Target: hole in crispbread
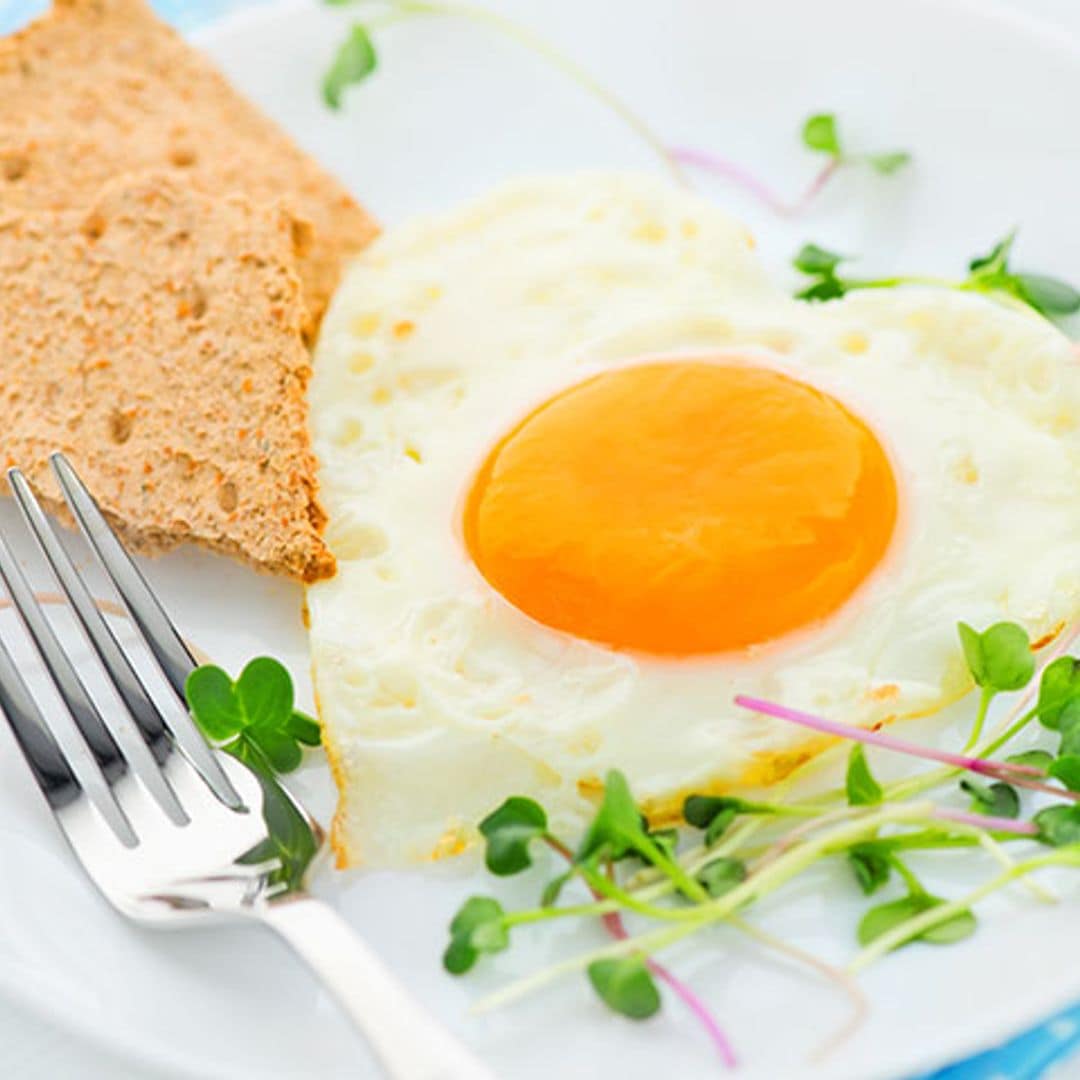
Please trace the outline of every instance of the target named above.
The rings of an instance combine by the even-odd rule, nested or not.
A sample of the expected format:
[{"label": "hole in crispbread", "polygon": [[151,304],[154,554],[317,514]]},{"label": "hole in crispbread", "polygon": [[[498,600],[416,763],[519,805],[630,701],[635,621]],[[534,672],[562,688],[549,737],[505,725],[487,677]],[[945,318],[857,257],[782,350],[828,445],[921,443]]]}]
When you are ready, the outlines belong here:
[{"label": "hole in crispbread", "polygon": [[82,223],[81,230],[84,236],[93,241],[100,239],[104,234],[107,228],[107,221],[103,214],[96,211],[89,214]]},{"label": "hole in crispbread", "polygon": [[170,163],[177,168],[189,168],[196,164],[197,160],[197,153],[193,147],[186,145],[179,145],[174,147],[170,150],[169,157]]},{"label": "hole in crispbread", "polygon": [[128,441],[132,433],[134,416],[132,412],[119,409],[115,409],[109,416],[109,431],[110,437],[114,443],[122,445]]},{"label": "hole in crispbread", "polygon": [[226,513],[231,513],[237,509],[238,503],[238,490],[236,484],[231,481],[227,481],[218,488],[218,502],[221,509]]},{"label": "hole in crispbread", "polygon": [[30,169],[30,159],[28,155],[21,153],[10,153],[0,158],[0,173],[7,182],[15,182],[24,178]]}]

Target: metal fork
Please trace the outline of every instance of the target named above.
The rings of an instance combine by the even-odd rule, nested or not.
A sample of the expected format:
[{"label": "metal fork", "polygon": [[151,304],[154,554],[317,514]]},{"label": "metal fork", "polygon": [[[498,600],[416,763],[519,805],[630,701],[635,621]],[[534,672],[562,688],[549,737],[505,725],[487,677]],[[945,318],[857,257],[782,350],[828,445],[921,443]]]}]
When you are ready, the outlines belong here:
[{"label": "metal fork", "polygon": [[[43,611],[6,542],[0,535],[0,577],[91,757],[99,782],[83,785],[2,640],[0,644],[0,707],[30,768],[76,856],[106,899],[124,915],[144,925],[164,928],[224,919],[257,919],[277,931],[313,969],[366,1038],[387,1075],[398,1080],[480,1080],[493,1075],[420,1006],[334,910],[283,878],[281,860],[271,857],[269,820],[284,818],[310,832],[312,854],[324,843],[319,825],[286,790],[203,740],[184,706],[184,683],[195,663],[185,643],[69,463],[58,453],[50,459],[64,498],[172,690],[168,700],[152,695],[99,609],[19,469],[8,470],[8,479],[22,514],[116,692],[123,710],[99,708]],[[124,753],[111,729],[133,721],[149,753]]]}]

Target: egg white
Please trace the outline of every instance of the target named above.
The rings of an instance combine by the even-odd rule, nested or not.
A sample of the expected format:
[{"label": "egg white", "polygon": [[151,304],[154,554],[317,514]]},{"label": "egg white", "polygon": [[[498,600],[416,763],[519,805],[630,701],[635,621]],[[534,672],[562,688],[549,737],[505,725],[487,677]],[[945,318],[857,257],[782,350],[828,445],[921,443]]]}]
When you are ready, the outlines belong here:
[{"label": "egg white", "polygon": [[[768,281],[743,228],[711,205],[645,177],[589,174],[516,183],[441,218],[417,221],[380,239],[351,270],[323,325],[311,391],[313,433],[338,576],[308,590],[314,673],[320,713],[342,795],[334,837],[342,861],[391,864],[435,857],[467,847],[477,821],[509,794],[530,794],[546,804],[558,828],[577,829],[607,768],[620,767],[646,805],[663,815],[688,791],[769,782],[817,748],[808,732],[733,707],[735,693],[758,695],[862,725],[933,711],[968,688],[954,624],[1017,619],[1037,638],[1051,634],[1080,611],[1080,500],[1074,498],[1080,451],[1080,375],[1068,342],[1045,321],[978,297],[927,289],[860,294],[820,307],[794,302]],[[748,654],[676,663],[618,653],[543,627],[511,607],[479,576],[460,540],[461,503],[473,474],[493,443],[540,400],[606,366],[688,354],[764,363],[828,390],[870,423],[893,459],[902,497],[902,523],[886,561],[835,618]]]}]

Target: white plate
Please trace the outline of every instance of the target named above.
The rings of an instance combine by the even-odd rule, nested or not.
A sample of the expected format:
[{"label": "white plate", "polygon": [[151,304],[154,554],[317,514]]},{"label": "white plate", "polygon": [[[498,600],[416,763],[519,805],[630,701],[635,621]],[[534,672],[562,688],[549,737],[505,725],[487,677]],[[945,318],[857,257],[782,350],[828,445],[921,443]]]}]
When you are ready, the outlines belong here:
[{"label": "white plate", "polygon": [[[1080,95],[1080,50],[991,4],[935,0],[758,0],[748,5],[706,0],[506,0],[497,6],[543,32],[641,111],[669,140],[721,150],[795,194],[816,166],[796,140],[800,122],[811,110],[836,109],[851,144],[869,149],[911,148],[917,164],[895,179],[845,175],[802,221],[781,223],[718,182],[701,185],[752,225],[779,274],[793,249],[808,238],[867,256],[867,265],[953,272],[1018,222],[1022,262],[1076,278],[1080,255],[1074,200],[1080,165],[1074,110]],[[0,1032],[8,1068],[23,1076],[79,1076],[348,1077],[372,1074],[365,1051],[315,984],[279,944],[252,930],[158,936],[133,929],[111,913],[77,872],[5,731],[0,736]],[[603,108],[517,45],[464,21],[427,20],[396,28],[381,36],[382,68],[337,117],[321,108],[315,87],[349,14],[296,4],[254,11],[214,26],[199,39],[234,79],[333,169],[387,222],[453,202],[519,172],[593,165],[657,168],[651,153]],[[910,1074],[984,1047],[1080,996],[1080,970],[1054,958],[1080,955],[1075,899],[1050,909],[1016,891],[986,906],[981,931],[960,947],[908,949],[873,969],[864,982],[873,1010],[865,1027],[823,1066],[808,1065],[809,1051],[846,1017],[846,1004],[831,985],[720,930],[670,958],[714,1006],[738,1047],[748,1076],[866,1079]],[[428,872],[322,875],[319,885],[427,1003],[508,1077],[675,1076],[703,1075],[715,1062],[699,1031],[674,1003],[650,1024],[634,1025],[606,1013],[577,978],[501,1015],[467,1017],[469,999],[518,972],[596,940],[594,928],[522,936],[523,945],[465,980],[451,980],[438,967],[447,921],[463,896],[491,885],[460,864]],[[209,557],[183,552],[148,567],[184,632],[228,667],[264,651],[288,661],[310,697],[298,590]],[[770,927],[839,962],[850,954],[859,898],[839,875],[824,873],[763,913]],[[326,771],[316,766],[300,782],[318,807],[332,805]]]}]

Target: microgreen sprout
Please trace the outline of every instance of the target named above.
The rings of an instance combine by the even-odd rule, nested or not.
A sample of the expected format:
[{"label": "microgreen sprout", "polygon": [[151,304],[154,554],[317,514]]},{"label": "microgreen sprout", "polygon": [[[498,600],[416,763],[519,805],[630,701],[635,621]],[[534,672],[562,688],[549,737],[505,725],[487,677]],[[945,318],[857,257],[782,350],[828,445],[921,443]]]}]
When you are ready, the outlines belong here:
[{"label": "microgreen sprout", "polygon": [[979,709],[970,735],[964,749],[969,750],[978,742],[989,705],[998,693],[1022,689],[1029,683],[1034,673],[1035,664],[1026,630],[1014,623],[997,623],[980,633],[962,621],[957,626],[966,662],[976,685],[981,688]]},{"label": "microgreen sprout", "polygon": [[847,852],[847,858],[857,882],[865,895],[871,895],[888,882],[892,869],[891,848],[886,844],[876,840],[852,845]]},{"label": "microgreen sprout", "polygon": [[[899,899],[881,904],[866,912],[859,924],[857,935],[860,944],[867,945],[897,927],[931,909],[946,904],[945,900],[931,895],[920,889]],[[938,923],[909,940],[919,940],[934,944],[952,944],[975,932],[976,924],[975,915],[966,910],[957,913],[944,922]]]},{"label": "microgreen sprout", "polygon": [[772,187],[738,164],[717,155],[689,147],[677,147],[672,154],[682,164],[704,171],[735,185],[780,216],[793,217],[805,211],[825,189],[831,180],[844,168],[865,166],[882,175],[892,175],[910,162],[910,154],[905,151],[893,151],[873,153],[850,152],[841,139],[837,117],[832,113],[814,113],[803,122],[800,132],[801,142],[804,148],[827,159],[798,197],[791,200],[782,197]]},{"label": "microgreen sprout", "polygon": [[661,1007],[660,994],[644,961],[639,955],[597,960],[588,966],[587,972],[589,979],[599,996],[612,1010],[632,1019],[645,1019],[655,1014]]},{"label": "microgreen sprout", "polygon": [[720,856],[705,864],[697,873],[697,878],[711,897],[718,897],[729,891],[746,879],[748,872],[745,862],[732,856]]},{"label": "microgreen sprout", "polygon": [[1068,656],[1063,656],[1055,660],[1044,670],[1040,683],[1036,709],[1040,722],[1043,726],[1052,730],[1060,730],[1067,711],[1073,711],[1080,702],[1080,661]]},{"label": "microgreen sprout", "polygon": [[187,678],[185,691],[192,714],[205,735],[226,750],[235,751],[242,745],[250,755],[263,758],[268,769],[275,773],[287,773],[298,767],[302,759],[302,747],[319,745],[320,731],[315,720],[294,708],[293,685],[287,670],[276,660],[263,656],[248,663],[234,683],[220,667],[206,664],[197,668]]},{"label": "microgreen sprout", "polygon": [[833,162],[840,164],[856,164],[865,163],[878,172],[887,175],[894,173],[910,162],[910,154],[905,151],[896,151],[856,154],[849,153],[842,144],[835,115],[830,113],[820,113],[809,116],[804,123],[802,131],[802,141],[807,148],[827,156]]},{"label": "microgreen sprout", "polygon": [[968,287],[976,291],[1009,295],[1048,318],[1053,318],[1070,315],[1080,310],[1080,292],[1067,283],[1046,275],[1012,270],[1008,264],[1016,234],[1014,230],[992,247],[987,255],[973,258],[969,263]]},{"label": "microgreen sprout", "polygon": [[[858,950],[846,969],[853,974],[896,949],[914,942],[946,947],[977,932],[976,905],[993,892],[1049,866],[1080,866],[1080,809],[1074,791],[1042,782],[1056,778],[1067,784],[1080,755],[1080,663],[1065,655],[1047,663],[1038,679],[1027,635],[1018,625],[1000,623],[979,632],[963,623],[957,645],[979,690],[972,752],[954,753],[911,743],[882,731],[870,731],[755,698],[737,697],[738,707],[850,741],[844,788],[800,804],[781,793],[766,802],[730,794],[692,794],[683,801],[683,816],[697,842],[681,842],[677,831],[649,827],[623,773],[608,772],[594,816],[576,844],[553,834],[546,812],[534,800],[511,796],[479,825],[487,864],[495,875],[542,873],[539,906],[510,912],[492,897],[471,897],[452,919],[444,964],[455,975],[471,969],[483,956],[510,948],[513,928],[566,918],[593,918],[614,941],[511,984],[477,1005],[480,1010],[508,1003],[564,974],[582,973],[599,1000],[620,1015],[640,1023],[662,1012],[666,990],[672,991],[702,1023],[724,1062],[735,1062],[728,1040],[702,999],[656,959],[656,953],[718,922],[808,962],[850,992],[847,977],[790,944],[773,939],[751,921],[755,904],[827,859],[842,858],[862,896],[893,893],[865,908],[851,937]],[[992,858],[1000,872],[964,896],[948,899],[927,888],[913,865],[923,851],[974,851]],[[945,765],[898,784],[879,783],[866,756],[867,744]],[[1034,703],[1021,697],[1020,716],[984,740],[981,731],[990,699],[1039,687]],[[1035,719],[1061,743],[1056,752],[1042,747],[991,759]],[[968,799],[968,809],[958,809],[923,797],[931,789]],[[1036,792],[1056,799],[1035,812],[1024,804]],[[1005,842],[1044,851],[1017,861]],[[1055,899],[1033,880],[1027,883],[1041,900]],[[632,934],[623,916],[646,925]]]},{"label": "microgreen sprout", "polygon": [[810,301],[830,301],[859,290],[892,288],[905,285],[925,285],[990,295],[1022,309],[1032,310],[1050,320],[1058,320],[1080,311],[1080,291],[1065,282],[1046,275],[1011,270],[1008,263],[1016,231],[995,245],[990,254],[969,260],[968,276],[961,280],[925,275],[903,275],[880,277],[856,277],[847,275],[843,265],[851,261],[851,257],[812,243],[805,244],[793,257],[793,266],[809,279],[796,293],[797,298]]},{"label": "microgreen sprout", "polygon": [[321,740],[318,722],[295,708],[293,683],[287,670],[275,659],[260,657],[249,662],[234,682],[220,667],[205,664],[192,671],[186,680],[185,693],[192,717],[206,738],[247,766],[258,779],[263,792],[263,813],[269,837],[250,851],[242,861],[253,864],[275,859],[279,866],[270,875],[271,883],[285,890],[301,887],[307,870],[318,850],[318,842],[308,821],[276,778],[278,774],[294,771],[302,761],[303,747],[317,746]]},{"label": "microgreen sprout", "polygon": [[509,932],[502,907],[495,899],[477,896],[469,899],[456,914],[450,926],[451,939],[444,954],[443,962],[447,971],[453,974],[461,974],[471,969],[481,953],[495,953],[509,946]]},{"label": "microgreen sprout", "polygon": [[1045,844],[1056,847],[1080,844],[1080,806],[1053,806],[1045,808],[1037,813],[1033,820],[1038,830],[1038,839]]},{"label": "microgreen sprout", "polygon": [[541,806],[531,799],[512,797],[480,823],[479,830],[487,841],[485,859],[487,867],[492,873],[502,876],[512,875],[523,871],[532,864],[530,845],[535,840],[548,837],[546,814]]},{"label": "microgreen sprout", "polygon": [[853,806],[868,805],[876,805],[883,800],[883,790],[871,773],[862,744],[857,742],[850,751],[846,777],[845,787],[849,804]]},{"label": "microgreen sprout", "polygon": [[360,24],[354,24],[341,44],[323,79],[322,89],[324,100],[329,107],[336,110],[341,108],[343,95],[347,87],[361,82],[374,72],[377,66],[377,56],[367,28]]},{"label": "microgreen sprout", "polygon": [[1001,818],[1015,819],[1020,815],[1020,800],[1015,788],[1000,781],[986,785],[971,779],[960,780],[960,788],[971,796],[973,809],[983,814]]},{"label": "microgreen sprout", "polygon": [[322,94],[325,105],[334,110],[342,109],[347,89],[365,82],[377,71],[379,62],[375,39],[377,34],[397,24],[418,18],[458,18],[488,29],[528,50],[578,86],[617,118],[658,156],[678,184],[688,186],[681,163],[639,114],[580,65],[547,40],[517,21],[481,5],[443,0],[323,0],[328,6],[358,8],[368,13],[365,21],[354,21],[323,76]]},{"label": "microgreen sprout", "polygon": [[678,184],[689,186],[683,166],[701,170],[731,182],[781,216],[796,216],[808,207],[842,168],[865,166],[884,176],[892,175],[911,162],[911,154],[901,150],[867,153],[853,152],[842,142],[835,113],[816,113],[806,118],[799,132],[803,148],[828,158],[799,196],[790,201],[777,194],[769,185],[739,164],[703,150],[687,147],[669,148],[638,113],[560,49],[518,22],[481,5],[443,0],[323,0],[328,6],[358,8],[368,13],[365,21],[353,21],[324,72],[322,87],[323,102],[332,110],[342,110],[346,91],[367,81],[379,68],[379,56],[375,41],[376,34],[397,24],[417,18],[443,17],[460,18],[488,28],[524,47],[572,81],[611,112],[657,154]]}]

